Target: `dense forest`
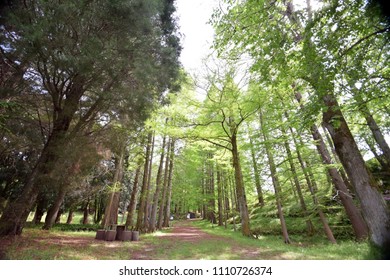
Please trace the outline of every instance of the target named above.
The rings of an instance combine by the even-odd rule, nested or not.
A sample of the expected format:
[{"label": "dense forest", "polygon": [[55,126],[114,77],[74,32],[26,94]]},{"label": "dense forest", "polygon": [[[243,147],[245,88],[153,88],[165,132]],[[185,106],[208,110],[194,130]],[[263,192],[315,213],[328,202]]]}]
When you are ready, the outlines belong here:
[{"label": "dense forest", "polygon": [[390,250],[390,154],[389,139],[390,91],[389,45],[390,19],[382,2],[358,0],[335,1],[251,0],[234,1],[222,0],[209,22],[215,30],[214,42],[203,68],[194,73],[186,73],[179,60],[182,48],[174,0],[10,0],[0,5],[0,236],[20,235],[28,222],[50,230],[65,214],[70,224],[76,211],[84,213],[80,224],[97,224],[101,229],[120,224],[145,234],[170,226],[171,219],[185,219],[188,215],[210,221],[214,226],[232,227],[246,236],[281,235],[285,244],[293,243],[292,234],[325,236],[332,244],[344,239],[370,243],[384,250]]}]

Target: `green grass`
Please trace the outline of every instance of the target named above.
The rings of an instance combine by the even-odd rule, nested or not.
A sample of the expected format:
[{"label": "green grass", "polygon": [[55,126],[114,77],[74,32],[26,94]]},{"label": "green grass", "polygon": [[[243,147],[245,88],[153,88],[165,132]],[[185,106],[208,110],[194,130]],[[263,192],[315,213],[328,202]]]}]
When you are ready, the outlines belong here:
[{"label": "green grass", "polygon": [[243,246],[256,247],[262,248],[268,255],[271,260],[274,256],[278,256],[282,259],[303,259],[326,260],[352,260],[375,259],[380,259],[380,251],[371,245],[368,241],[362,242],[357,242],[350,240],[340,240],[337,245],[330,244],[326,238],[321,236],[290,235],[291,244],[284,244],[283,239],[281,235],[262,235],[257,239],[244,237],[239,231],[234,231],[230,228],[226,229],[223,227],[212,226],[209,222],[201,221],[197,221],[195,224],[208,233],[233,239],[238,242]]}]

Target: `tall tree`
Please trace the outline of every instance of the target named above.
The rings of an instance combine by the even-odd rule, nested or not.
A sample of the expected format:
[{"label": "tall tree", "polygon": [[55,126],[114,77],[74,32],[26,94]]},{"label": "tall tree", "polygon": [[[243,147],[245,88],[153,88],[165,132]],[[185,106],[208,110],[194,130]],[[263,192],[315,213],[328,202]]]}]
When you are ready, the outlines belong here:
[{"label": "tall tree", "polygon": [[175,148],[175,144],[176,140],[175,139],[171,139],[170,143],[169,156],[169,168],[167,180],[166,199],[164,208],[164,212],[163,227],[169,227],[170,225],[169,220],[170,222],[171,216],[171,209],[172,189],[172,180],[174,165]]},{"label": "tall tree", "polygon": [[173,12],[172,1],[164,1],[161,6],[155,1],[105,1],[101,0],[87,1],[69,1],[65,2],[36,0],[38,1],[24,1],[24,4],[8,11],[5,16],[7,23],[1,30],[1,53],[14,65],[19,64],[25,66],[23,76],[30,86],[50,100],[51,129],[33,169],[28,176],[24,184],[23,191],[17,200],[7,206],[0,220],[0,235],[21,234],[27,216],[35,201],[40,188],[39,179],[51,172],[61,158],[58,152],[69,144],[73,138],[96,120],[111,121],[115,116],[110,109],[129,108],[135,120],[145,118],[145,110],[153,105],[153,100],[169,86],[177,73],[179,46],[175,31],[175,24],[171,14]]},{"label": "tall tree", "polygon": [[144,224],[145,218],[145,210],[147,202],[148,191],[147,191],[149,184],[149,178],[150,166],[151,154],[153,134],[152,132],[149,132],[147,137],[147,141],[145,151],[144,169],[143,176],[142,184],[140,192],[139,207],[137,218],[136,228],[137,230],[142,232],[146,232],[147,230],[145,223]]},{"label": "tall tree", "polygon": [[162,184],[161,186],[164,161],[165,152],[166,144],[166,138],[168,138],[164,135],[163,137],[161,149],[160,160],[158,169],[157,174],[156,183],[156,187],[153,198],[153,203],[150,220],[149,229],[150,232],[154,232],[156,228],[157,213],[159,202],[160,196],[161,198],[161,194]]},{"label": "tall tree", "polygon": [[274,157],[271,150],[271,143],[268,134],[267,129],[265,126],[265,122],[263,114],[261,109],[259,113],[261,129],[265,145],[266,152],[268,159],[272,180],[273,185],[275,194],[277,209],[278,214],[281,225],[283,237],[286,244],[290,244],[290,240],[287,227],[284,216],[282,203],[281,196],[281,190],[279,181],[276,169],[276,164],[274,160]]},{"label": "tall tree", "polygon": [[[365,1],[330,1],[328,5],[321,6],[315,13],[310,5],[305,11],[296,11],[292,1],[248,1],[233,3],[228,0],[228,12],[220,14],[215,20],[219,33],[215,46],[220,50],[235,55],[241,52],[249,55],[252,60],[251,70],[262,77],[263,84],[281,88],[298,81],[300,88],[314,93],[310,99],[309,112],[305,121],[311,123],[320,115],[333,140],[336,152],[355,190],[361,206],[363,217],[367,223],[372,241],[382,247],[388,247],[390,237],[389,233],[390,219],[389,210],[366,166],[343,112],[343,106],[339,102],[338,97],[348,98],[344,89],[344,71],[357,65],[361,59],[368,63],[374,53],[380,65],[386,60],[388,52],[382,50],[388,48],[385,34],[388,29],[375,15],[366,16]],[[384,77],[383,69],[372,67],[369,75]],[[360,80],[350,76],[349,84],[356,84]]]}]

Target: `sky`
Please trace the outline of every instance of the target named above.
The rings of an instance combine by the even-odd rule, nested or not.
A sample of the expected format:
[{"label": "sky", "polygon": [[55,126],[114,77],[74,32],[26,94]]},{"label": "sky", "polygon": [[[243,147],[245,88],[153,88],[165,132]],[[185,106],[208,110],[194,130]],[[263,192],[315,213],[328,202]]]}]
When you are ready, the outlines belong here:
[{"label": "sky", "polygon": [[176,6],[180,33],[183,33],[182,44],[183,48],[180,60],[187,71],[192,73],[197,69],[201,68],[202,59],[210,53],[210,49],[213,39],[214,32],[212,26],[207,23],[211,16],[213,11],[213,8],[218,6],[218,0],[176,0]]},{"label": "sky", "polygon": [[[176,0],[176,6],[180,33],[183,33],[182,44],[183,48],[181,56],[181,61],[185,69],[190,73],[194,73],[198,69],[202,68],[202,59],[210,53],[210,47],[212,43],[214,34],[212,26],[207,23],[211,17],[214,8],[219,7],[219,0]],[[296,8],[305,6],[307,0],[294,0]],[[316,6],[317,0],[312,0],[312,5]]]}]

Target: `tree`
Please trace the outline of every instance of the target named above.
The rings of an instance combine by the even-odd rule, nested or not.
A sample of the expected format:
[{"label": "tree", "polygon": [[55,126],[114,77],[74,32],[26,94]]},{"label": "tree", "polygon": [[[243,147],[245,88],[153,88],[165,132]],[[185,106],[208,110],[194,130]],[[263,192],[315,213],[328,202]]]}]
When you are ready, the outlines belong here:
[{"label": "tree", "polygon": [[145,210],[147,202],[148,194],[147,190],[149,185],[150,162],[151,158],[152,140],[153,133],[149,132],[148,134],[145,152],[144,168],[142,184],[140,192],[140,198],[139,209],[137,217],[136,229],[139,231],[144,232],[148,229],[147,228],[144,221],[145,215]]},{"label": "tree", "polygon": [[232,165],[234,169],[235,186],[240,215],[241,225],[241,231],[244,236],[250,236],[250,225],[246,194],[242,172],[239,148],[239,129],[243,122],[257,111],[258,107],[253,101],[238,88],[234,81],[234,71],[228,71],[224,75],[220,69],[212,73],[208,78],[209,86],[207,94],[207,99],[204,101],[203,108],[198,119],[189,122],[190,126],[194,127],[192,134],[195,138],[203,140],[230,151],[232,156]]},{"label": "tree", "polygon": [[[263,79],[259,82],[264,86],[285,89],[287,84],[292,88],[294,84],[298,86],[297,91],[311,93],[303,125],[310,127],[320,115],[330,133],[339,159],[353,185],[361,206],[363,216],[370,231],[371,241],[384,248],[388,245],[389,212],[376,184],[366,166],[343,112],[342,98],[349,99],[344,91],[345,77],[342,70],[357,66],[361,58],[367,63],[375,52],[379,64],[387,60],[388,52],[378,51],[378,47],[387,49],[384,35],[388,30],[376,16],[368,18],[364,8],[365,1],[330,1],[328,5],[323,5],[315,12],[309,4],[305,10],[296,11],[292,1],[246,1],[233,4],[228,0],[227,13],[216,14],[215,19],[218,34],[215,46],[221,53],[236,56],[245,54],[251,57],[250,71]],[[375,72],[373,76],[386,77],[381,69],[369,68]],[[354,84],[360,81],[350,74],[348,84]]]},{"label": "tree", "polygon": [[51,116],[51,127],[34,167],[26,178],[21,195],[5,209],[0,221],[0,235],[21,234],[27,216],[35,201],[40,188],[39,179],[51,171],[63,157],[57,152],[67,147],[77,135],[91,129],[96,122],[103,124],[119,116],[113,112],[121,108],[131,111],[130,117],[144,119],[148,108],[153,106],[154,99],[173,83],[177,70],[180,47],[175,33],[175,24],[172,17],[172,1],[163,1],[163,5],[157,5],[157,1],[105,1],[101,0],[87,1],[69,1],[65,2],[36,0],[25,2],[6,14],[7,23],[1,33],[1,53],[17,71],[23,71],[23,76],[31,89],[37,91],[51,102],[47,108]]},{"label": "tree", "polygon": [[278,214],[281,225],[283,237],[286,244],[290,244],[290,240],[287,227],[284,216],[281,198],[281,189],[277,173],[276,166],[273,155],[271,149],[271,145],[270,147],[271,142],[268,135],[267,129],[265,126],[265,122],[262,110],[260,110],[259,114],[261,129],[263,135],[264,143],[269,164],[275,195]]}]

